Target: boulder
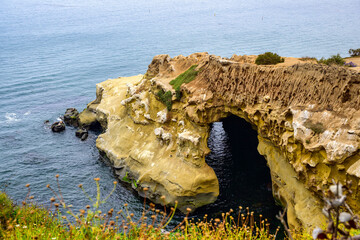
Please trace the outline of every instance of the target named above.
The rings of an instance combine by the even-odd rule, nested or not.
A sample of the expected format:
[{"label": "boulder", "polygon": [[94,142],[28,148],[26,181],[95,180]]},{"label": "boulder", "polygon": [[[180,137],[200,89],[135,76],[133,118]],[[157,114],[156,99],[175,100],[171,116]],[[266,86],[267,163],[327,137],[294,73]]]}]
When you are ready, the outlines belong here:
[{"label": "boulder", "polygon": [[64,116],[64,122],[68,125],[72,126],[77,127],[79,126],[78,119],[79,112],[74,108],[68,108],[65,113]]},{"label": "boulder", "polygon": [[84,141],[86,140],[88,136],[88,132],[86,132],[82,135],[81,140]]},{"label": "boulder", "polygon": [[82,141],[86,140],[88,136],[88,130],[84,129],[80,129],[78,130],[77,130],[75,134],[77,136],[75,137],[81,138]]},{"label": "boulder", "polygon": [[61,132],[65,130],[65,125],[63,121],[59,121],[54,123],[51,125],[51,130],[54,132]]}]

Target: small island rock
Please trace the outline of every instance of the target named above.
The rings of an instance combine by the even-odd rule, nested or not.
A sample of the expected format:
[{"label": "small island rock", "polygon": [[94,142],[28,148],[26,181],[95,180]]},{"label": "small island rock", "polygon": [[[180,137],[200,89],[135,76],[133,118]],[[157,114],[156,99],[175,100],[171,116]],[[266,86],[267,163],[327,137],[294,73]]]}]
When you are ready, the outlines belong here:
[{"label": "small island rock", "polygon": [[65,113],[64,116],[64,122],[68,125],[72,126],[77,127],[79,126],[78,122],[78,118],[79,112],[74,108],[68,108]]},{"label": "small island rock", "polygon": [[61,132],[65,130],[65,125],[63,121],[58,121],[60,122],[56,122],[51,125],[51,130],[54,132]]}]

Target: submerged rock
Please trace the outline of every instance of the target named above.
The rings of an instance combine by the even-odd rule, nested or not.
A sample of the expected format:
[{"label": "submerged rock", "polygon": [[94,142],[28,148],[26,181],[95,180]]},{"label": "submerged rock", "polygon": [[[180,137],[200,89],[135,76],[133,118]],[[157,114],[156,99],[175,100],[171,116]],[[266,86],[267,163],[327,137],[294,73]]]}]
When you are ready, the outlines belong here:
[{"label": "submerged rock", "polygon": [[[138,184],[136,190],[143,196],[142,188],[147,186],[146,196],[156,203],[172,205],[177,201],[180,210],[186,211],[187,206],[193,209],[214,202],[219,194],[219,183],[214,171],[205,163],[205,157],[210,151],[207,145],[210,124],[233,114],[250,122],[257,132],[259,141],[258,150],[266,159],[271,172],[273,196],[288,208],[287,218],[291,228],[310,228],[323,223],[325,219],[322,213],[322,192],[331,182],[332,178],[339,180],[349,179],[353,181],[354,193],[359,184],[360,160],[360,76],[359,72],[340,67],[308,63],[292,58],[285,58],[285,62],[274,66],[258,66],[253,63],[256,57],[245,57],[233,56],[230,60],[204,53],[196,53],[187,57],[181,56],[171,58],[167,55],[156,56],[150,65],[146,74],[132,77],[113,79],[97,84],[96,99],[79,115],[80,125],[88,125],[94,122],[100,123],[105,132],[98,137],[95,146],[111,160],[120,179],[126,177]],[[169,82],[194,65],[198,74],[193,81],[181,85],[175,90]],[[165,105],[158,96],[160,90],[173,93],[172,108],[169,112]],[[355,213],[360,213],[360,194],[347,199],[349,205]],[[180,100],[175,99],[176,91],[180,91],[182,95]],[[160,197],[165,195],[165,202]]]},{"label": "submerged rock", "polygon": [[65,113],[63,119],[64,117],[64,122],[68,125],[72,126],[77,127],[79,126],[78,119],[79,112],[74,108],[68,108]]},{"label": "submerged rock", "polygon": [[54,123],[51,125],[51,130],[54,132],[61,132],[65,130],[65,123],[63,121],[59,121]]}]

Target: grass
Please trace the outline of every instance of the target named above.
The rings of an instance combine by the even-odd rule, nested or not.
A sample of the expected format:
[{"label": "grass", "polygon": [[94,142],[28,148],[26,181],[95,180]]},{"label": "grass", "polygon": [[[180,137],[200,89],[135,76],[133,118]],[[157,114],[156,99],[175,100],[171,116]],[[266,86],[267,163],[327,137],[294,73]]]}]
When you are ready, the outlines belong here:
[{"label": "grass", "polygon": [[[193,65],[187,70],[171,81],[170,80],[170,85],[172,85],[175,91],[176,96],[176,100],[180,100],[181,98],[181,93],[180,88],[183,83],[188,83],[195,79],[198,73],[199,72],[194,69],[199,65]],[[166,92],[165,91],[161,89],[160,91],[156,93],[156,95],[160,100],[160,101],[164,103],[169,111],[172,109],[172,93],[170,90]]]},{"label": "grass", "polygon": [[54,236],[61,237],[60,239],[65,239],[70,236],[70,232],[56,216],[49,213],[46,209],[39,207],[34,204],[28,204],[24,201],[22,206],[15,205],[8,197],[5,193],[0,192],[0,231],[0,239],[51,239],[50,237]]},{"label": "grass", "polygon": [[[254,213],[240,207],[236,213],[232,210],[222,214],[221,218],[209,219],[205,215],[203,219],[195,222],[187,217],[191,209],[187,209],[188,214],[184,217],[183,221],[170,230],[169,225],[176,211],[177,203],[170,210],[164,206],[164,210],[156,209],[154,204],[147,205],[145,197],[143,210],[139,219],[135,219],[134,214],[129,212],[127,203],[118,211],[110,210],[106,213],[101,212],[100,207],[114,191],[117,185],[114,181],[114,188],[105,199],[100,199],[100,191],[99,178],[95,178],[97,193],[96,197],[91,198],[80,183],[79,187],[93,204],[88,206],[76,212],[71,209],[71,205],[66,204],[61,193],[58,174],[57,177],[57,191],[49,185],[46,186],[53,192],[54,197],[50,199],[51,205],[48,209],[35,205],[30,194],[30,184],[27,185],[28,193],[22,205],[15,205],[11,199],[4,193],[0,191],[0,239],[244,239],[257,239],[264,240],[275,239],[279,228],[271,235],[268,222],[260,214],[258,222],[255,221]],[[144,188],[145,195],[149,189]],[[165,200],[165,196],[160,199]]]},{"label": "grass", "polygon": [[195,79],[198,73],[199,72],[194,69],[199,65],[193,65],[187,70],[181,74],[176,78],[174,80],[170,81],[170,83],[173,87],[175,90],[180,88],[183,83],[188,83]]},{"label": "grass", "polygon": [[175,89],[176,95],[176,99],[179,100],[181,99],[181,93],[180,88],[183,83],[188,83],[194,80],[196,77],[199,71],[196,71],[195,68],[199,65],[192,65],[188,70],[181,74],[176,78],[174,80],[170,81],[170,83],[173,87]]}]

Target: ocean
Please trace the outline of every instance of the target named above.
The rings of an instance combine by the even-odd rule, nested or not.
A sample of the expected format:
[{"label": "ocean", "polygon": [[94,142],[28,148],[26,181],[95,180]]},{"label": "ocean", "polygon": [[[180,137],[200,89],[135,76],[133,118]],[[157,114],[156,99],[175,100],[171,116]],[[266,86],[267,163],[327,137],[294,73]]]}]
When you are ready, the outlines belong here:
[{"label": "ocean", "polygon": [[[0,190],[4,190],[16,201],[24,200],[27,192],[26,184],[31,183],[31,193],[39,204],[48,205],[52,194],[46,187],[47,183],[56,186],[55,175],[60,174],[60,184],[65,200],[79,209],[90,203],[77,186],[80,182],[93,195],[96,191],[93,177],[100,177],[101,190],[104,195],[111,191],[112,183],[116,178],[108,162],[100,157],[94,143],[98,133],[92,132],[84,143],[74,136],[76,130],[70,127],[64,132],[57,134],[52,133],[45,121],[55,122],[69,107],[75,107],[80,111],[95,98],[95,84],[111,78],[144,74],[153,57],[158,54],[168,54],[173,57],[181,54],[188,55],[194,52],[203,52],[223,56],[260,54],[266,51],[276,52],[282,56],[300,57],[307,56],[320,58],[339,53],[344,57],[348,56],[348,49],[360,47],[360,30],[358,26],[360,19],[360,1],[312,0],[293,1],[279,0],[270,1],[266,0],[245,1],[237,0],[207,1],[173,0],[161,1],[81,0],[77,1],[33,0],[0,0],[0,13]],[[209,144],[213,152],[207,159],[210,165],[218,166],[221,196],[215,204],[201,209],[193,216],[200,216],[205,213],[216,215],[231,208],[236,209],[238,205],[249,206],[259,212],[266,211],[272,219],[278,208],[271,198],[261,196],[259,202],[252,202],[251,188],[249,200],[242,200],[243,193],[236,193],[247,181],[240,176],[241,167],[232,168],[238,154],[222,123],[213,124]],[[130,187],[119,184],[115,192],[103,207],[118,209],[127,202],[132,212],[139,213],[142,208],[142,201]],[[266,192],[266,179],[262,186]]]}]

